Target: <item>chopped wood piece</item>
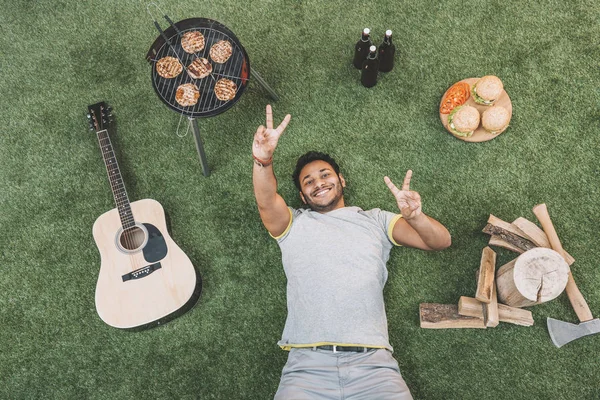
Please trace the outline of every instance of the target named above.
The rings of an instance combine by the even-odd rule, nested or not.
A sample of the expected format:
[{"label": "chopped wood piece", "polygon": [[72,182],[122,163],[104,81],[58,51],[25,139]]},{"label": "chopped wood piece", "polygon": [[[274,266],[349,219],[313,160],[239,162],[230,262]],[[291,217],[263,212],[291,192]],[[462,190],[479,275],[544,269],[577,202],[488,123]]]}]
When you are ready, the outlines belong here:
[{"label": "chopped wood piece", "polygon": [[483,250],[480,265],[476,295],[476,299],[485,303],[490,303],[492,300],[492,295],[495,269],[496,253],[489,247],[485,247]]},{"label": "chopped wood piece", "polygon": [[513,307],[526,307],[542,303],[554,299],[565,289],[568,277],[569,267],[562,257],[553,250],[538,247],[523,253],[516,259],[499,268],[496,274],[497,295],[500,302]]},{"label": "chopped wood piece", "polygon": [[484,305],[485,304],[474,298],[465,296],[461,296],[459,300],[458,307],[458,313],[463,316],[466,316],[483,319],[484,315],[483,308]]},{"label": "chopped wood piece", "polygon": [[484,227],[483,232],[493,236],[496,236],[508,243],[525,251],[529,250],[536,247],[534,243],[527,239],[503,228],[490,224],[488,224]]},{"label": "chopped wood piece", "polygon": [[526,238],[533,242],[537,247],[541,247],[550,248],[550,244],[548,239],[546,235],[541,228],[540,228],[533,222],[522,217],[520,217],[511,223],[518,228],[524,233]]},{"label": "chopped wood piece", "polygon": [[499,323],[498,303],[497,298],[497,291],[495,282],[492,282],[492,298],[490,303],[485,305],[485,309],[484,313],[485,317],[484,320],[487,327],[496,327]]},{"label": "chopped wood piece", "polygon": [[525,251],[519,247],[515,246],[495,235],[491,235],[488,245],[492,246],[496,246],[508,249],[509,250],[514,251],[521,254]]},{"label": "chopped wood piece", "polygon": [[508,222],[502,220],[498,218],[491,214],[490,213],[487,223],[496,227],[500,228],[517,236],[524,238],[526,238],[525,233],[521,229],[514,225]]},{"label": "chopped wood piece", "polygon": [[[518,217],[512,224],[519,228],[526,236],[525,237],[534,243],[537,247],[551,248],[551,246],[547,236],[544,231],[540,228],[533,222],[526,219],[522,217]],[[569,266],[572,265],[575,260],[572,256],[565,251],[565,258]]]},{"label": "chopped wood piece", "polygon": [[486,327],[484,322],[482,319],[463,316],[459,315],[457,305],[448,304],[426,303],[421,303],[419,308],[420,312],[420,324],[421,328],[437,329],[452,328],[478,328],[485,329]]},{"label": "chopped wood piece", "polygon": [[526,310],[518,308],[512,307],[499,303],[498,305],[499,321],[524,326],[532,326],[534,322],[531,311]]},{"label": "chopped wood piece", "polygon": [[[524,326],[532,326],[534,322],[531,311],[513,307],[498,303],[498,317],[499,321]],[[461,296],[458,305],[458,312],[460,315],[480,318],[484,317],[483,309],[485,304],[480,302],[476,299],[471,297]]]}]

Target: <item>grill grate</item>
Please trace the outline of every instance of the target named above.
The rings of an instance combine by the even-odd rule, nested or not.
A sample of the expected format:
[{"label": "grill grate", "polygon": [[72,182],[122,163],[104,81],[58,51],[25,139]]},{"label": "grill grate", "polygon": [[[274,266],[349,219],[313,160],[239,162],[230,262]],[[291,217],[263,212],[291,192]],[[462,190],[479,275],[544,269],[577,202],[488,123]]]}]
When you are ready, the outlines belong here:
[{"label": "grill grate", "polygon": [[[219,114],[230,108],[239,98],[247,85],[249,73],[249,63],[248,56],[236,37],[224,26],[216,21],[203,18],[193,18],[175,23],[181,35],[172,27],[163,32],[172,46],[163,39],[159,37],[151,49],[148,59],[152,64],[152,78],[153,86],[159,97],[171,108],[180,113],[193,117],[206,117]],[[156,62],[167,56],[173,57],[179,60],[183,67],[182,73],[173,78],[165,78],[159,75],[156,69]],[[175,97],[177,89],[181,84],[194,83],[199,91],[200,97],[195,105],[189,106],[182,106],[177,102]],[[189,31],[199,31],[204,36],[205,42],[204,49],[194,54],[190,54],[184,51],[181,45],[182,36]],[[199,79],[192,78],[186,71],[187,68],[198,56],[207,59],[213,68],[209,76]],[[224,101],[218,99],[214,92],[215,83],[222,78],[228,78],[236,84],[236,94],[233,99]],[[222,40],[227,40],[232,46],[232,53],[229,59],[222,64],[213,61],[209,54],[212,45]]]}]

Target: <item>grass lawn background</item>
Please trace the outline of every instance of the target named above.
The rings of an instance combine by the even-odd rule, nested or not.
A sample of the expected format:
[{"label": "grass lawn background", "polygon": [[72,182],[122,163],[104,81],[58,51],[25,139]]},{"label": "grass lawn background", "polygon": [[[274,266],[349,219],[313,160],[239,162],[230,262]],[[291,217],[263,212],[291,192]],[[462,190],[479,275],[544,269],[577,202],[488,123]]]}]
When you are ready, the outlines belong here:
[{"label": "grass lawn background", "polygon": [[[262,227],[251,188],[251,142],[256,127],[264,121],[264,106],[272,100],[255,81],[232,109],[217,117],[199,121],[212,175],[203,177],[191,134],[179,139],[176,133],[179,116],[163,105],[153,91],[145,55],[157,34],[143,2],[1,1],[0,40],[0,398],[113,399],[268,399],[274,395],[287,354],[276,346],[286,317],[285,283],[278,247]],[[420,330],[417,310],[421,302],[457,303],[460,295],[475,296],[474,272],[489,237],[481,232],[490,213],[510,222],[520,216],[536,221],[531,207],[545,201],[565,249],[577,259],[571,270],[594,315],[600,316],[599,190],[600,8],[597,2],[445,1],[441,2],[243,1],[162,1],[158,3],[174,21],[192,17],[215,18],[235,32],[249,54],[253,66],[282,97],[272,105],[277,123],[289,112],[293,118],[274,156],[280,192],[291,206],[301,206],[290,176],[297,157],[312,148],[333,154],[347,179],[346,204],[396,211],[394,199],[382,181],[385,174],[400,184],[407,168],[415,171],[411,187],[421,193],[424,211],[446,225],[454,238],[452,247],[437,254],[402,248],[392,250],[385,296],[391,342],[403,374],[416,399],[600,399],[600,336],[585,338],[557,350],[549,339],[545,321],[548,316],[575,323],[577,319],[566,296],[531,308],[536,324],[531,328],[503,324],[488,330]],[[97,216],[114,207],[96,138],[86,128],[87,105],[104,100],[114,106],[118,127],[113,142],[131,201],[150,197],[160,202],[170,217],[172,237],[191,259],[204,279],[202,298],[193,310],[164,326],[140,333],[123,332],[105,325],[95,313],[94,294],[100,259],[90,231]],[[439,121],[438,106],[443,92],[456,81],[488,74],[500,76],[513,103],[512,126],[495,140],[479,144],[464,143],[446,132]],[[371,89],[363,88],[351,63],[353,47],[363,27],[370,27],[377,45],[386,29],[393,29],[397,53],[396,66]],[[516,255],[498,248],[498,267]]]}]

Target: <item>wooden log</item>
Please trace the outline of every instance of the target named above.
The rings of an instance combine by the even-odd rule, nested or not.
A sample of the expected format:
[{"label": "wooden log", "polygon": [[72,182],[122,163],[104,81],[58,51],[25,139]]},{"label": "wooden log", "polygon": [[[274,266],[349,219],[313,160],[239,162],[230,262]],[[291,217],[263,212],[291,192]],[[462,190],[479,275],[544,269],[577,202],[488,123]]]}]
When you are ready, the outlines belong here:
[{"label": "wooden log", "polygon": [[459,300],[458,307],[458,313],[463,316],[466,316],[483,319],[484,318],[484,314],[483,307],[485,304],[474,298],[465,296],[461,296]]},{"label": "wooden log", "polygon": [[487,223],[504,230],[515,235],[520,237],[525,238],[526,236],[522,230],[514,225],[510,223],[500,219],[491,214],[490,213]]},{"label": "wooden log", "polygon": [[516,246],[502,239],[498,236],[494,235],[491,235],[488,245],[493,246],[501,247],[521,254],[525,251],[519,247]]},{"label": "wooden log", "polygon": [[524,233],[526,238],[532,241],[536,246],[541,247],[550,248],[550,243],[545,233],[534,222],[522,217],[520,217],[511,223],[519,229]]},{"label": "wooden log", "polygon": [[495,236],[503,241],[508,243],[512,246],[519,248],[525,251],[529,250],[537,246],[530,240],[525,237],[525,233],[517,227],[490,214],[488,219],[488,223],[484,228],[482,232]]},{"label": "wooden log", "polygon": [[486,327],[483,319],[464,316],[459,315],[457,305],[448,304],[426,303],[421,303],[419,308],[420,314],[420,324],[421,328],[435,329],[456,328],[476,328],[485,329]]},{"label": "wooden log", "polygon": [[487,327],[496,327],[499,323],[499,316],[497,296],[497,291],[495,282],[492,282],[492,297],[490,303],[485,305],[484,316],[485,314],[484,320]]},{"label": "wooden log", "polygon": [[[514,225],[524,233],[526,238],[532,241],[537,247],[551,248],[551,245],[545,232],[540,228],[533,222],[522,217],[520,217],[511,223]],[[575,260],[572,256],[565,251],[565,258],[569,266],[573,264]]]},{"label": "wooden log", "polygon": [[[513,307],[498,303],[498,317],[499,321],[523,326],[532,326],[534,322],[531,311]],[[461,296],[458,305],[458,312],[460,315],[484,319],[484,313],[483,309],[485,304],[480,302],[476,299],[471,297]]]},{"label": "wooden log", "polygon": [[[494,279],[495,267],[496,253],[488,247],[485,247],[482,253],[482,258],[479,272],[477,276],[477,289],[476,300],[480,301],[484,304],[482,309],[484,322],[487,327],[496,327],[499,323],[497,295],[496,283]],[[485,273],[481,273],[483,269],[485,269]]]},{"label": "wooden log", "polygon": [[492,300],[492,296],[495,270],[496,254],[491,248],[486,246],[483,250],[482,254],[477,282],[476,299],[485,303],[490,303]]},{"label": "wooden log", "polygon": [[518,308],[512,307],[499,303],[498,306],[499,321],[523,326],[532,326],[534,322],[531,311],[526,310]]},{"label": "wooden log", "polygon": [[538,247],[523,253],[516,259],[499,268],[496,274],[497,295],[500,302],[513,307],[525,307],[543,303],[557,297],[565,289],[568,278],[569,267],[560,254],[552,250]]}]

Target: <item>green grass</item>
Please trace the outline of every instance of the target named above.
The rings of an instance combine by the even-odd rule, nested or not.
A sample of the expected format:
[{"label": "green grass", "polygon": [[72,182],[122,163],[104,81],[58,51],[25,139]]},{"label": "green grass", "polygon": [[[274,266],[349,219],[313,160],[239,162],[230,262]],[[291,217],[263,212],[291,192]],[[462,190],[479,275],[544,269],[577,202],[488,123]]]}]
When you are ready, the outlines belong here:
[{"label": "green grass", "polygon": [[[254,130],[263,122],[265,105],[272,100],[255,82],[231,111],[199,122],[212,175],[203,178],[192,136],[176,137],[178,117],[158,100],[150,84],[150,68],[144,57],[157,34],[143,2],[3,1],[0,28],[0,258],[0,398],[111,399],[268,399],[274,395],[287,354],[276,346],[286,317],[285,280],[278,247],[262,227],[252,194],[250,149]],[[429,253],[403,248],[393,250],[385,294],[391,342],[403,374],[416,399],[600,399],[600,336],[584,338],[558,350],[552,345],[544,322],[547,316],[573,322],[577,319],[565,295],[531,309],[536,323],[529,328],[504,324],[489,330],[420,330],[417,311],[420,302],[456,303],[461,295],[475,295],[474,273],[488,237],[481,232],[490,213],[509,221],[521,216],[534,220],[532,206],[545,201],[565,248],[577,259],[572,272],[594,315],[600,316],[600,286],[598,232],[599,201],[600,9],[597,2],[521,1],[425,2],[260,1],[192,2],[160,2],[165,11],[174,21],[198,15],[219,20],[235,32],[247,50],[254,66],[282,97],[273,106],[276,120],[291,112],[293,118],[276,151],[275,168],[281,193],[291,206],[301,206],[290,177],[297,156],[314,148],[336,156],[348,183],[346,204],[395,210],[395,202],[382,181],[385,174],[400,183],[408,167],[414,170],[412,188],[422,194],[425,212],[443,222],[453,234],[453,247],[441,253]],[[105,100],[113,105],[119,126],[113,140],[131,200],[153,198],[161,203],[170,216],[173,238],[188,255],[204,278],[204,290],[198,305],[182,317],[162,327],[139,333],[122,332],[105,325],[95,313],[94,294],[100,259],[90,231],[97,216],[114,207],[96,139],[86,128],[86,105]],[[442,128],[437,110],[442,93],[457,80],[486,74],[500,75],[514,105],[511,127],[498,138],[474,145],[455,139]],[[365,25],[371,28],[378,44],[385,29],[393,29],[398,56],[395,68],[372,89],[363,88],[351,63],[353,45]],[[498,249],[498,264],[509,261],[515,254]]]}]

